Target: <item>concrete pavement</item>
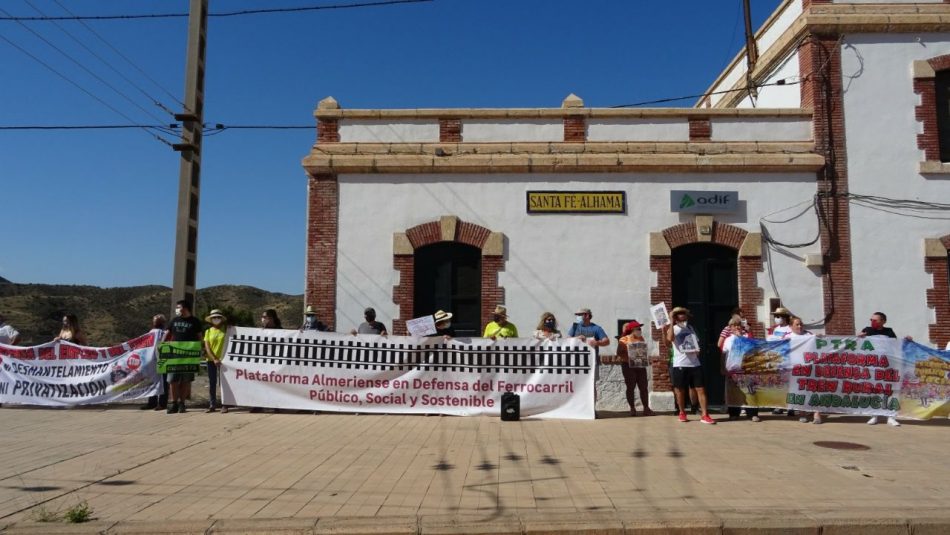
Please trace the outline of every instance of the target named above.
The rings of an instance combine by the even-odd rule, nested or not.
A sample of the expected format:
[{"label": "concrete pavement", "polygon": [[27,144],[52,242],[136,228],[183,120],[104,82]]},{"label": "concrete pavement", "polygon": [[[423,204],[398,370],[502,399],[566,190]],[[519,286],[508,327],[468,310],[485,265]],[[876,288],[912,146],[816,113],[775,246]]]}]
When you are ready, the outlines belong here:
[{"label": "concrete pavement", "polygon": [[[175,415],[118,407],[63,410],[0,408],[0,527],[3,533],[213,533],[439,533],[648,532],[676,527],[695,533],[753,532],[826,533],[950,533],[949,421],[907,422],[903,427],[867,426],[861,418],[832,417],[821,427],[781,416],[766,416],[763,422],[678,423],[673,416],[508,422],[490,418],[342,414],[204,413],[199,408]],[[42,512],[61,512],[84,500],[93,510],[94,522],[74,525],[35,522]],[[858,449],[830,449],[815,442],[841,442]]]}]

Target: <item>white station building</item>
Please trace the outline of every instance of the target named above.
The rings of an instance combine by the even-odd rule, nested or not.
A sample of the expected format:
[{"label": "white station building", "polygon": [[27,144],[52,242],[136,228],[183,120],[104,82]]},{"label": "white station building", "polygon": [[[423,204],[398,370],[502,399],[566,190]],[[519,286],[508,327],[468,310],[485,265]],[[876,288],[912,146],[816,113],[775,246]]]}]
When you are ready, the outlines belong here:
[{"label": "white station building", "polygon": [[[523,336],[531,336],[543,311],[554,312],[566,332],[577,308],[591,308],[594,321],[615,337],[622,322],[635,318],[646,325],[652,303],[689,307],[701,336],[711,401],[722,402],[716,338],[737,305],[761,337],[778,304],[801,316],[814,332],[851,335],[867,325],[871,313],[882,310],[897,333],[943,348],[950,339],[950,289],[948,283],[950,233],[950,117],[950,5],[940,2],[786,0],[756,33],[757,59],[751,64],[741,52],[693,108],[592,109],[571,94],[556,108],[365,110],[347,109],[328,96],[317,107],[318,139],[302,163],[309,176],[306,299],[330,326],[343,332],[361,323],[363,309],[371,305],[396,334],[405,334],[405,320],[443,310],[452,311],[459,334],[480,335],[495,306],[502,303]],[[665,342],[652,330],[652,402],[657,409],[672,406]],[[623,408],[622,381],[605,365],[599,408]],[[601,353],[607,365],[614,345]]]}]

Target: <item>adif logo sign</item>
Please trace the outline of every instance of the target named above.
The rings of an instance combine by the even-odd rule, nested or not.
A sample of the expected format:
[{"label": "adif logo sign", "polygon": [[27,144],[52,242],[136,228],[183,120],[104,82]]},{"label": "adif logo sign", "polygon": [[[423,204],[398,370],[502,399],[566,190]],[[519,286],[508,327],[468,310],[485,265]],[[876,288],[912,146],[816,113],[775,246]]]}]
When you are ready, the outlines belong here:
[{"label": "adif logo sign", "polygon": [[676,212],[699,213],[710,213],[735,212],[738,208],[738,192],[734,191],[690,191],[672,190],[671,195],[671,211]]}]

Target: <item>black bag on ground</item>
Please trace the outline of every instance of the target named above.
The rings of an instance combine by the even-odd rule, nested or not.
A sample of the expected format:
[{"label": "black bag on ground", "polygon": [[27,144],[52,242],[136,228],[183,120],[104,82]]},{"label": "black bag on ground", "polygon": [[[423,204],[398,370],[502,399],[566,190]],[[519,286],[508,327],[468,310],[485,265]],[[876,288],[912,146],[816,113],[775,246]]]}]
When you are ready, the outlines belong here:
[{"label": "black bag on ground", "polygon": [[501,397],[501,421],[518,421],[520,418],[520,396],[511,392],[506,392]]}]

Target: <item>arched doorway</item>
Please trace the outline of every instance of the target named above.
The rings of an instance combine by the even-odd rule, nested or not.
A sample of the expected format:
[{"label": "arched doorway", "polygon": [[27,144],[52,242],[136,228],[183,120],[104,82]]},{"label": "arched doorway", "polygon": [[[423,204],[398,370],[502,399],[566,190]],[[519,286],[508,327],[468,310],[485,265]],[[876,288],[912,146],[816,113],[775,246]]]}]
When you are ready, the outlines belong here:
[{"label": "arched doorway", "polygon": [[724,382],[721,372],[721,355],[717,345],[720,332],[728,322],[732,311],[739,302],[737,250],[711,243],[693,243],[673,249],[671,256],[672,280],[672,294],[674,306],[686,306],[692,313],[691,323],[696,330],[700,340],[703,372],[709,403],[717,405],[724,403]]},{"label": "arched doorway", "polygon": [[481,250],[473,246],[457,242],[439,242],[416,249],[414,257],[414,316],[418,317],[433,313],[438,310],[452,311],[453,315],[452,323],[458,336],[478,336],[480,332],[481,292]]}]

